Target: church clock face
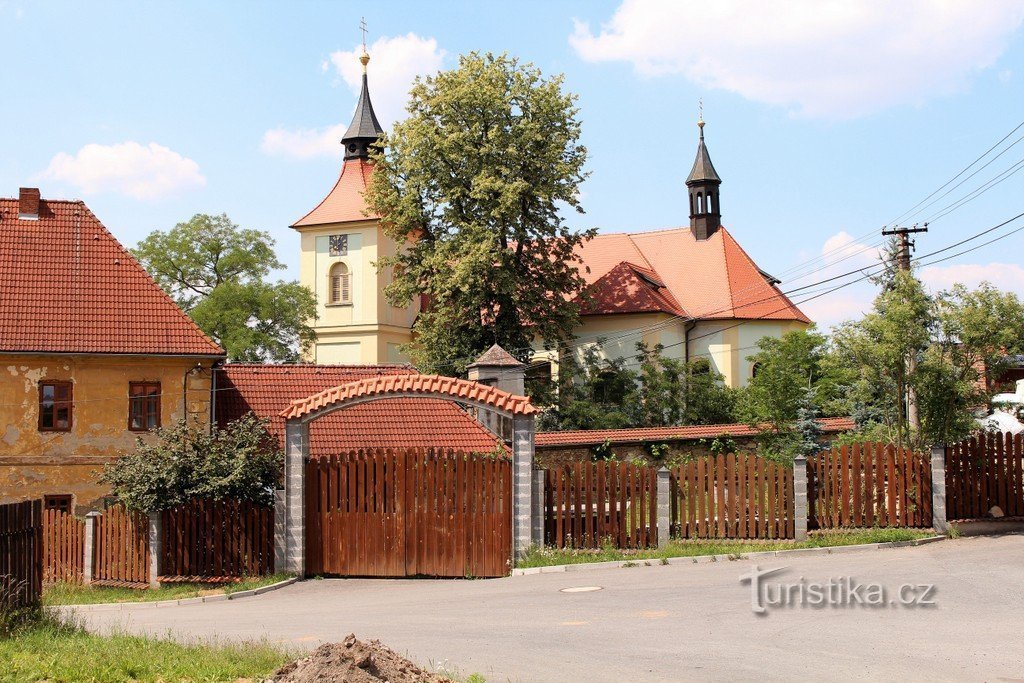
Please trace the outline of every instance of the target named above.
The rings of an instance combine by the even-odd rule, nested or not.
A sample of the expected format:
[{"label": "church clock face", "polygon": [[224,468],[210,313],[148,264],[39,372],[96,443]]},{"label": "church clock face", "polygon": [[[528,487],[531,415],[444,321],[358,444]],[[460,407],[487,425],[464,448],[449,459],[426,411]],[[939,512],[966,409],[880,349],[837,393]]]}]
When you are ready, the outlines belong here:
[{"label": "church clock face", "polygon": [[331,235],[329,238],[329,250],[330,256],[346,256],[348,251],[348,235],[343,234],[339,235]]}]

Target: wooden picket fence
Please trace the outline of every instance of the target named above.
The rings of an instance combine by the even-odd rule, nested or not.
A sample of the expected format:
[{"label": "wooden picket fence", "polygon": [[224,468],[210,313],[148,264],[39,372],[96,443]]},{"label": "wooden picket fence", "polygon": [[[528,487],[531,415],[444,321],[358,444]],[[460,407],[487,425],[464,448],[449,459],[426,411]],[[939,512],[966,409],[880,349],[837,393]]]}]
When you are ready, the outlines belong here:
[{"label": "wooden picket fence", "polygon": [[229,581],[239,577],[273,574],[274,548],[274,521],[273,508],[260,506],[248,501],[228,500],[197,500],[162,513],[163,535],[163,552],[160,582],[208,582]]},{"label": "wooden picket fence", "polygon": [[38,604],[42,591],[43,567],[43,540],[42,536],[43,516],[42,500],[34,500],[0,505],[0,609],[11,610]]},{"label": "wooden picket fence", "polygon": [[729,454],[701,457],[672,469],[670,480],[670,526],[673,536],[686,539],[705,538],[738,539],[789,539],[795,536],[794,509],[794,484],[792,467],[751,454]]},{"label": "wooden picket fence", "polygon": [[61,582],[81,583],[83,576],[85,521],[67,512],[55,509],[50,509],[43,512],[43,579],[46,584]]},{"label": "wooden picket fence", "polygon": [[129,511],[119,503],[108,508],[96,519],[95,542],[93,557],[93,584],[126,587],[144,587],[149,585],[149,526],[147,515]]},{"label": "wooden picket fence", "polygon": [[544,531],[545,544],[561,548],[597,548],[609,542],[618,548],[643,548],[657,546],[657,469],[629,463],[601,461],[572,463],[559,468],[545,470]]},{"label": "wooden picket fence", "polygon": [[1003,434],[984,434],[946,447],[946,475],[947,519],[953,521],[986,518],[994,506],[998,506],[1005,517],[1024,517],[1024,449],[1021,435]]},{"label": "wooden picket fence", "polygon": [[932,523],[931,464],[929,455],[878,443],[857,443],[828,450],[808,459],[808,528],[873,527],[930,527]]}]

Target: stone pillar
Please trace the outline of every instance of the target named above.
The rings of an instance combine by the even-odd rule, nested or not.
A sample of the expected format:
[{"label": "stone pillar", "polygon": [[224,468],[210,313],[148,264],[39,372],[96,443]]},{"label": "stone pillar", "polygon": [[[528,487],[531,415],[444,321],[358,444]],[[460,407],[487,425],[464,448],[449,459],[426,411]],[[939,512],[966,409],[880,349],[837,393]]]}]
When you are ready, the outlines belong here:
[{"label": "stone pillar", "polygon": [[286,424],[285,473],[285,516],[286,560],[283,569],[303,579],[306,571],[305,554],[305,462],[307,458],[309,437],[308,423],[297,420],[288,420]]},{"label": "stone pillar", "polygon": [[515,558],[522,558],[531,544],[533,520],[532,510],[533,494],[533,469],[535,420],[533,415],[516,415],[513,419],[512,493],[513,501],[513,549]]},{"label": "stone pillar", "polygon": [[670,540],[671,506],[670,472],[666,467],[661,467],[657,473],[657,529],[658,547],[666,547]]},{"label": "stone pillar", "polygon": [[100,512],[92,511],[86,514],[84,532],[83,555],[83,584],[87,585],[91,584],[95,571],[94,564],[95,533],[97,520],[100,516]]},{"label": "stone pillar", "polygon": [[945,473],[946,459],[946,447],[942,445],[936,445],[931,448],[931,480],[932,502],[932,523],[934,530],[938,533],[944,533],[948,531],[946,499],[946,477]]},{"label": "stone pillar", "polygon": [[798,455],[794,457],[793,466],[794,494],[794,518],[795,540],[802,541],[807,540],[808,512],[807,473],[806,456]]},{"label": "stone pillar", "polygon": [[274,491],[274,564],[275,572],[284,571],[287,565],[286,502],[285,489],[278,489]]},{"label": "stone pillar", "polygon": [[544,516],[545,512],[544,508],[545,492],[545,470],[538,469],[533,471],[532,506],[532,544],[536,546],[542,546],[544,543]]},{"label": "stone pillar", "polygon": [[148,516],[149,530],[148,536],[149,554],[149,582],[150,588],[160,588],[159,578],[162,574],[163,530],[162,519],[162,514],[159,512],[150,512]]},{"label": "stone pillar", "polygon": [[[525,396],[525,365],[496,344],[467,367],[467,375],[469,380],[490,386],[518,396]],[[507,429],[509,421],[493,411],[479,410],[480,422],[491,431],[505,439],[509,437]],[[506,427],[502,429],[502,422]]]}]

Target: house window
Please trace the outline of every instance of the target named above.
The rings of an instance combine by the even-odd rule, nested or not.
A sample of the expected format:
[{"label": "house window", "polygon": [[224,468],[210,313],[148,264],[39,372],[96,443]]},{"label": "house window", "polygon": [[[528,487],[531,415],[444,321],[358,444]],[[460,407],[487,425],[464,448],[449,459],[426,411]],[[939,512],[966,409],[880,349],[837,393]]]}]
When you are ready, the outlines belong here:
[{"label": "house window", "polygon": [[52,494],[44,496],[44,508],[47,510],[55,510],[69,514],[72,512],[72,494]]},{"label": "house window", "polygon": [[329,274],[329,304],[350,304],[352,301],[351,282],[351,275],[346,264],[342,263],[336,263],[331,268]]},{"label": "house window", "polygon": [[39,387],[39,411],[38,430],[43,431],[70,431],[72,426],[73,400],[72,382],[64,381],[58,382],[40,382]]},{"label": "house window", "polygon": [[129,387],[129,430],[134,431],[150,431],[160,426],[160,405],[161,385],[157,382],[130,382]]},{"label": "house window", "polygon": [[348,234],[340,234],[338,235],[329,235],[329,256],[346,256],[348,253]]}]

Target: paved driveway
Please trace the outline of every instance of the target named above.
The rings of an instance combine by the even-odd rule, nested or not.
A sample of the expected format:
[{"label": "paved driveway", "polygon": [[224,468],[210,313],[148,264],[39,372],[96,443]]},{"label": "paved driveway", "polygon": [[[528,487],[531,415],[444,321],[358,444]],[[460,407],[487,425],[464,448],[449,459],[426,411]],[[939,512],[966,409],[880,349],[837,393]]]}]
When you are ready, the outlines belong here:
[{"label": "paved driveway", "polygon": [[[307,649],[353,632],[362,639],[377,638],[422,664],[446,662],[464,675],[479,671],[490,681],[600,681],[762,678],[772,680],[803,678],[807,680],[896,677],[913,680],[1014,679],[1024,678],[1024,536],[966,538],[916,547],[758,561],[762,569],[787,565],[789,570],[763,579],[774,584],[824,582],[841,576],[884,586],[893,598],[902,584],[936,584],[935,607],[795,607],[774,609],[759,617],[751,611],[751,589],[738,578],[752,569],[753,561],[609,569],[487,580],[311,580],[262,596],[228,602],[158,608],[144,607],[83,613],[90,628],[119,628],[183,638],[263,638]],[[561,588],[600,586],[600,591],[565,593]]]}]

